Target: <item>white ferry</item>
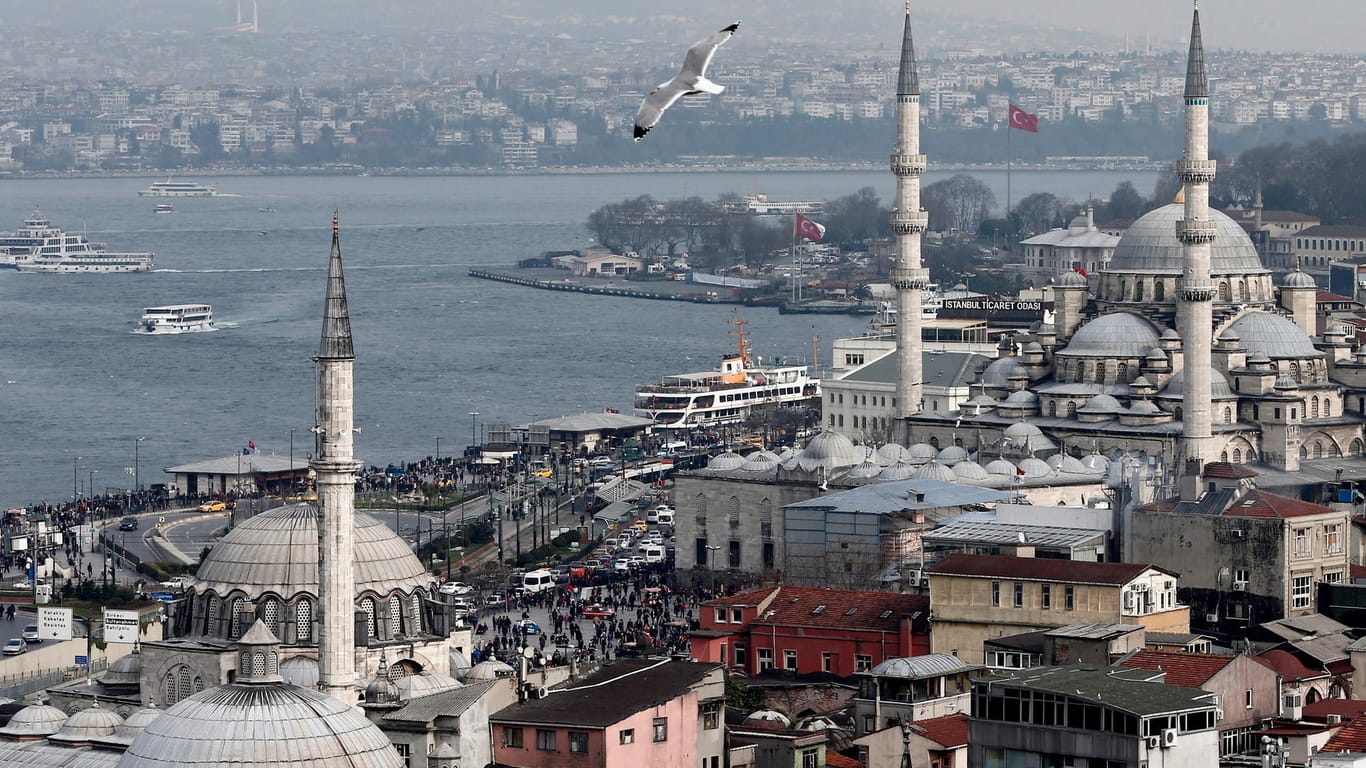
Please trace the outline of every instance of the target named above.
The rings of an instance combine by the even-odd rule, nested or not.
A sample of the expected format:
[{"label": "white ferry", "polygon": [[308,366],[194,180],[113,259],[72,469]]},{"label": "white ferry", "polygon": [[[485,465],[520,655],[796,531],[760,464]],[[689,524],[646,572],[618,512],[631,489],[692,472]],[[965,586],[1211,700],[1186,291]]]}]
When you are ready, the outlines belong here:
[{"label": "white ferry", "polygon": [[141,332],[148,334],[173,334],[216,331],[211,305],[180,304],[145,308],[139,322]]},{"label": "white ferry", "polygon": [[823,213],[824,202],[814,201],[781,201],[771,200],[765,193],[755,193],[746,196],[743,200],[738,200],[726,204],[725,210],[730,213],[746,213],[753,216],[790,215],[796,214],[811,215]]},{"label": "white ferry", "polygon": [[0,266],[12,267],[24,272],[85,273],[92,272],[133,272],[150,271],[154,258],[153,253],[109,253],[104,243],[89,242],[83,235],[67,233],[53,226],[41,212],[35,210],[13,235],[0,237]]},{"label": "white ferry", "polygon": [[161,214],[165,214],[174,213],[175,209],[173,204],[169,203],[159,203],[154,206],[154,213]]},{"label": "white ferry", "polygon": [[739,352],[723,356],[719,370],[666,376],[658,385],[641,385],[636,394],[634,409],[637,415],[656,420],[661,428],[672,429],[704,428],[743,421],[754,407],[764,405],[795,406],[820,396],[819,381],[810,376],[806,365],[751,366],[748,346],[744,333],[745,322],[734,319]]},{"label": "white ferry", "polygon": [[138,192],[139,196],[162,197],[199,197],[214,196],[217,188],[193,182],[175,181],[169,179],[164,182],[152,182],[148,188]]}]

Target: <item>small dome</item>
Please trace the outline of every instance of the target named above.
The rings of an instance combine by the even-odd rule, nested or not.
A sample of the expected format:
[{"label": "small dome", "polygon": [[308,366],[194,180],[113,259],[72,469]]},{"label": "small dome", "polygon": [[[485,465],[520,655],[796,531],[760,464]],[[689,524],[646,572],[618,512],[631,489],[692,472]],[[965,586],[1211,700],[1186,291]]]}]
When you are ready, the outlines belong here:
[{"label": "small dome", "polygon": [[480,662],[472,667],[465,678],[466,682],[504,678],[513,676],[515,670],[507,664],[495,658],[491,657],[488,659]]},{"label": "small dome", "polygon": [[901,460],[906,456],[906,449],[898,443],[887,443],[878,447],[875,452],[874,460],[883,465],[888,466]]},{"label": "small dome", "polygon": [[100,679],[101,684],[107,687],[139,687],[141,680],[142,655],[136,649],[132,652],[120,657],[111,663],[107,671]]},{"label": "small dome", "polygon": [[1287,274],[1283,279],[1280,287],[1294,289],[1317,289],[1317,285],[1313,277],[1297,268],[1296,270]]},{"label": "small dome", "polygon": [[473,666],[468,657],[458,649],[452,648],[449,652],[449,667],[454,677],[458,680],[463,680]]},{"label": "small dome", "polygon": [[1140,375],[1140,376],[1131,382],[1130,385],[1131,389],[1136,389],[1153,388],[1154,386],[1150,380],[1145,376]]},{"label": "small dome", "polygon": [[[1236,395],[1222,373],[1216,369],[1210,367],[1211,398],[1216,401],[1236,399]],[[1184,377],[1187,369],[1183,369],[1174,374],[1158,397],[1164,400],[1183,399]]]},{"label": "small dome", "polygon": [[979,378],[980,382],[987,387],[1001,389],[1008,388],[1011,377],[1017,373],[1023,373],[1023,363],[1016,357],[1001,357],[989,364],[982,372]]},{"label": "small dome", "polygon": [[36,704],[25,707],[14,714],[6,726],[0,729],[0,736],[21,737],[49,736],[58,732],[67,719],[66,713],[56,707],[46,704]]},{"label": "small dome", "polygon": [[717,455],[710,460],[707,465],[707,469],[718,471],[728,471],[738,469],[744,466],[745,462],[744,457],[730,451],[726,451]]},{"label": "small dome", "polygon": [[320,674],[317,659],[305,656],[293,656],[280,663],[280,674],[284,682],[304,688],[316,688],[320,678]]},{"label": "small dome", "polygon": [[1036,341],[1030,341],[1023,346],[1022,352],[1026,354],[1033,353],[1043,353],[1044,351],[1041,345]]},{"label": "small dome", "polygon": [[780,724],[783,730],[791,726],[791,719],[784,714],[775,710],[758,710],[745,717],[745,723],[751,724],[760,723],[775,723]]},{"label": "small dome", "polygon": [[784,446],[777,454],[780,461],[786,461],[799,453],[799,451],[792,446]]},{"label": "small dome", "polygon": [[154,707],[145,707],[133,712],[116,727],[113,735],[106,739],[117,741],[126,745],[132,741],[143,729],[161,715],[165,711]]},{"label": "small dome", "polygon": [[1069,455],[1064,455],[1056,468],[1059,472],[1068,474],[1081,475],[1094,474],[1078,459]]},{"label": "small dome", "polygon": [[117,727],[123,723],[123,719],[113,711],[97,704],[77,711],[69,717],[58,732],[50,737],[53,742],[84,743],[92,739],[114,735]]},{"label": "small dome", "polygon": [[968,406],[989,407],[994,407],[998,405],[999,401],[983,392],[974,396],[964,404]]},{"label": "small dome", "polygon": [[865,452],[853,444],[849,438],[837,432],[824,430],[812,438],[800,455],[784,463],[783,467],[790,470],[795,469],[809,472],[821,467],[829,470],[857,465],[863,461]]},{"label": "small dome", "polygon": [[364,692],[364,703],[369,704],[396,704],[400,698],[400,693],[397,685],[386,677],[378,677],[370,681]]},{"label": "small dome", "polygon": [[846,477],[852,479],[868,479],[878,476],[884,468],[870,460],[866,460],[851,469],[846,473]]},{"label": "small dome", "polygon": [[1234,328],[1230,327],[1220,333],[1217,340],[1224,342],[1235,342],[1240,341],[1240,336]]},{"label": "small dome", "polygon": [[1003,435],[1008,438],[1016,440],[1033,436],[1042,435],[1041,429],[1037,426],[1028,422],[1017,422],[1005,428]]},{"label": "small dome", "polygon": [[903,461],[897,461],[887,467],[880,472],[878,476],[878,480],[885,481],[893,481],[904,480],[912,478],[916,470],[914,466]]},{"label": "small dome", "polygon": [[1009,461],[1004,459],[997,459],[988,463],[985,468],[989,474],[1002,476],[1013,477],[1017,475],[1017,469],[1016,465]]},{"label": "small dome", "polygon": [[1350,332],[1347,326],[1341,323],[1333,322],[1324,333],[1327,336],[1348,336]]},{"label": "small dome", "polygon": [[1259,351],[1250,353],[1245,360],[1249,365],[1254,364],[1269,364],[1271,361],[1265,352]]},{"label": "small dome", "polygon": [[1083,457],[1080,461],[1090,474],[1102,474],[1107,471],[1110,463],[1108,458],[1102,454],[1097,453],[1093,453]]},{"label": "small dome", "polygon": [[975,462],[969,461],[964,461],[954,465],[951,470],[958,479],[969,481],[979,481],[988,480],[992,477],[983,467]]},{"label": "small dome", "polygon": [[[1112,256],[1105,269],[1107,273],[1130,273],[1180,276],[1183,272],[1184,248],[1176,234],[1177,222],[1185,217],[1182,203],[1172,203],[1148,212],[1132,223],[1116,245]],[[1215,227],[1216,237],[1209,247],[1210,271],[1213,275],[1246,275],[1267,273],[1251,240],[1240,224],[1221,211],[1210,209],[1209,220]]]},{"label": "small dome", "polygon": [[1089,399],[1078,411],[1079,413],[1098,414],[1113,414],[1125,410],[1123,406],[1117,399],[1110,395],[1106,394],[1099,394]]},{"label": "small dome", "polygon": [[1161,341],[1173,341],[1180,342],[1182,339],[1179,332],[1175,328],[1169,327],[1164,329],[1161,335]]},{"label": "small dome", "polygon": [[907,460],[913,465],[918,466],[937,458],[939,450],[932,445],[925,443],[918,443],[911,446],[907,452]]},{"label": "small dome", "polygon": [[1277,390],[1296,390],[1299,386],[1295,379],[1288,375],[1282,375],[1275,380],[1273,387]]},{"label": "small dome", "polygon": [[1159,341],[1158,329],[1150,321],[1128,312],[1116,312],[1100,316],[1081,326],[1060,353],[1069,356],[1089,356],[1110,358],[1141,357]]},{"label": "small dome", "polygon": [[776,454],[765,450],[760,450],[749,454],[745,459],[744,465],[740,468],[742,472],[753,473],[773,472],[781,463]]},{"label": "small dome", "polygon": [[960,462],[968,460],[969,456],[968,452],[962,446],[953,445],[944,448],[939,453],[937,457],[937,461],[948,466],[952,466]]},{"label": "small dome", "polygon": [[1037,404],[1038,400],[1037,394],[1028,390],[1020,390],[1011,393],[1004,402],[1009,405],[1020,406],[1027,406]]},{"label": "small dome", "polygon": [[1159,407],[1149,400],[1135,400],[1127,411],[1133,415],[1149,415],[1161,413],[1162,411]]},{"label": "small dome", "polygon": [[1056,280],[1055,285],[1056,288],[1088,288],[1088,280],[1075,270],[1070,270],[1060,275]]},{"label": "small dome", "polygon": [[952,469],[947,466],[936,461],[932,461],[921,466],[914,471],[912,478],[917,479],[929,479],[938,480],[946,482],[955,482],[957,478]]},{"label": "small dome", "polygon": [[463,687],[461,683],[453,677],[433,672],[424,672],[398,678],[395,682],[401,699],[406,700],[417,698],[431,694]]},{"label": "small dome", "polygon": [[1261,352],[1273,359],[1286,358],[1312,358],[1321,357],[1322,353],[1314,347],[1309,337],[1294,323],[1282,316],[1266,312],[1251,312],[1235,320],[1230,326],[1240,334],[1245,348],[1251,353]]},{"label": "small dome", "polygon": [[834,721],[831,717],[824,715],[809,715],[799,719],[794,723],[793,730],[804,731],[815,731],[838,730],[842,727]]},{"label": "small dome", "polygon": [[1161,349],[1155,347],[1146,354],[1145,358],[1150,364],[1154,362],[1166,363],[1169,360],[1167,354]]},{"label": "small dome", "polygon": [[940,653],[932,653],[919,656],[889,658],[871,669],[870,675],[882,677],[917,679],[956,673],[968,669],[967,664],[952,655]]},{"label": "small dome", "polygon": [[1028,457],[1021,460],[1018,465],[1019,469],[1023,471],[1023,476],[1027,478],[1033,478],[1046,477],[1053,474],[1053,470],[1045,461],[1032,457]]}]

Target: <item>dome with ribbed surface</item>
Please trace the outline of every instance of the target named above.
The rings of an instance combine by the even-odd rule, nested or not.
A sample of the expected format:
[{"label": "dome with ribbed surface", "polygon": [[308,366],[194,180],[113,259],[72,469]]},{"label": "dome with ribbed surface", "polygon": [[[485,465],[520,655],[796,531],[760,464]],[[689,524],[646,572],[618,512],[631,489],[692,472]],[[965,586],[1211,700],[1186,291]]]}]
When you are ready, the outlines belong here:
[{"label": "dome with ribbed surface", "polygon": [[1127,312],[1114,312],[1099,317],[1081,326],[1074,334],[1060,354],[1071,356],[1103,357],[1107,358],[1142,357],[1159,341],[1160,335],[1156,326],[1148,320]]},{"label": "dome with ribbed surface", "polygon": [[741,470],[750,473],[760,473],[773,471],[781,463],[776,454],[766,450],[760,450],[752,453],[747,456]]},{"label": "dome with ribbed surface", "polygon": [[1079,413],[1094,414],[1113,414],[1124,410],[1124,406],[1113,396],[1106,394],[1100,394],[1089,399],[1078,411]]},{"label": "dome with ribbed surface", "polygon": [[[1184,218],[1184,205],[1173,203],[1153,210],[1133,222],[1116,245],[1113,254],[1104,271],[1109,274],[1122,273],[1156,274],[1180,276],[1183,268],[1183,247],[1176,234],[1177,222]],[[1209,220],[1215,226],[1216,236],[1210,247],[1210,271],[1212,275],[1236,275],[1267,274],[1254,245],[1242,226],[1221,211],[1210,209]]]},{"label": "dome with ribbed surface", "polygon": [[917,443],[910,446],[907,453],[909,462],[914,465],[920,465],[937,458],[939,450],[932,445],[925,443]]},{"label": "dome with ribbed surface", "polygon": [[401,699],[407,700],[461,687],[461,683],[454,678],[437,673],[423,672],[416,674],[404,676],[394,681]]},{"label": "dome with ribbed surface", "polygon": [[1003,434],[1005,437],[1017,440],[1023,438],[1034,436],[1042,435],[1042,431],[1037,425],[1027,422],[1017,422],[1005,428]]},{"label": "dome with ribbed surface", "polygon": [[470,670],[465,677],[466,682],[504,678],[511,676],[516,672],[511,666],[495,658],[491,657],[476,664]]},{"label": "dome with ribbed surface", "polygon": [[929,479],[938,480],[946,482],[955,482],[957,478],[952,469],[947,466],[936,461],[932,461],[916,469],[912,476],[915,479]]},{"label": "dome with ribbed surface", "polygon": [[50,741],[72,745],[88,743],[92,739],[111,736],[115,734],[117,728],[124,720],[112,710],[100,707],[97,703],[92,706],[78,711],[69,716],[58,732],[49,737]]},{"label": "dome with ribbed surface", "polygon": [[932,653],[919,656],[889,658],[871,669],[870,674],[874,676],[917,679],[956,673],[967,670],[967,664],[956,657],[941,653]]},{"label": "dome with ribbed surface", "polygon": [[1016,465],[1009,461],[1004,459],[997,459],[988,463],[985,468],[989,474],[1012,477],[1017,474],[1017,469]]},{"label": "dome with ribbed surface", "polygon": [[875,477],[879,475],[884,468],[868,459],[847,471],[845,477],[852,479],[867,479]]},{"label": "dome with ribbed surface", "polygon": [[798,469],[809,472],[821,467],[829,470],[857,465],[863,461],[866,453],[843,435],[837,432],[825,430],[813,437],[799,456],[789,460],[783,465],[787,469]]},{"label": "dome with ribbed surface", "polygon": [[727,451],[717,455],[710,460],[707,465],[707,469],[718,471],[726,471],[738,469],[744,466],[745,462],[745,458],[731,451]]},{"label": "dome with ribbed surface", "polygon": [[[1211,399],[1215,401],[1230,400],[1236,399],[1236,395],[1222,373],[1216,369],[1210,368]],[[1164,400],[1183,399],[1184,389],[1184,376],[1187,370],[1183,368],[1171,377],[1163,391],[1156,396]]]},{"label": "dome with ribbed surface", "polygon": [[1276,379],[1272,387],[1277,390],[1293,390],[1298,389],[1298,382],[1292,377],[1288,375],[1282,375]]},{"label": "dome with ribbed surface", "polygon": [[1282,316],[1265,312],[1251,312],[1235,320],[1230,327],[1239,333],[1244,348],[1250,353],[1260,352],[1273,359],[1321,357],[1322,353],[1316,349],[1308,336],[1291,321]]},{"label": "dome with ribbed surface", "polygon": [[352,707],[316,691],[283,684],[255,684],[235,683],[201,691],[175,704],[142,729],[116,764],[122,768],[144,768],[229,765],[312,768],[336,765],[351,768],[401,768],[403,762],[385,734]]},{"label": "dome with ribbed surface", "polygon": [[1283,279],[1281,285],[1284,288],[1300,288],[1317,289],[1317,285],[1313,277],[1297,268],[1296,270],[1287,274]]},{"label": "dome with ribbed surface", "polygon": [[991,475],[980,465],[975,462],[969,461],[964,461],[956,464],[951,468],[957,478],[968,481],[978,481],[991,479]]},{"label": "dome with ribbed surface", "polygon": [[60,709],[46,704],[33,704],[18,711],[0,731],[0,736],[21,737],[47,736],[58,732],[67,719],[67,714]]},{"label": "dome with ribbed surface", "polygon": [[878,479],[882,481],[891,481],[911,479],[914,475],[916,467],[904,461],[897,461],[882,470],[878,475]]},{"label": "dome with ribbed surface", "polygon": [[135,687],[140,686],[142,654],[136,649],[132,652],[124,655],[112,662],[100,681],[103,686],[112,688]]},{"label": "dome with ribbed surface", "polygon": [[1053,470],[1045,461],[1032,457],[1028,457],[1021,460],[1018,465],[1018,469],[1023,470],[1023,476],[1027,478],[1035,478],[1046,477],[1053,474]]},{"label": "dome with ribbed surface", "polygon": [[952,445],[941,450],[938,455],[937,460],[945,465],[952,466],[960,462],[968,460],[969,456],[968,452],[962,446]]},{"label": "dome with ribbed surface", "polygon": [[283,661],[279,666],[280,674],[284,682],[304,688],[316,688],[320,678],[320,673],[317,660],[306,656],[299,655],[291,657]]},{"label": "dome with ribbed surface", "polygon": [[[275,508],[240,523],[215,546],[200,566],[190,587],[199,595],[211,590],[221,595],[242,589],[252,596],[273,593],[287,600],[301,594],[318,596],[318,511],[312,504],[302,503]],[[424,568],[408,544],[375,518],[358,510],[354,515],[354,567],[356,593],[372,591],[382,595],[396,591],[435,590],[435,580]]]},{"label": "dome with ribbed surface", "polygon": [[1018,407],[1036,405],[1039,399],[1037,394],[1028,390],[1018,390],[1010,394],[1004,401],[1005,404]]},{"label": "dome with ribbed surface", "polygon": [[154,707],[144,707],[130,714],[115,728],[113,734],[93,739],[92,742],[98,744],[117,744],[125,748],[141,733],[144,728],[160,716],[165,711]]},{"label": "dome with ribbed surface", "polygon": [[1060,275],[1056,280],[1055,287],[1064,288],[1084,288],[1088,287],[1088,280],[1075,270],[1070,270]]},{"label": "dome with ribbed surface", "polygon": [[1056,467],[1059,472],[1079,475],[1094,474],[1078,459],[1069,455],[1064,455]]},{"label": "dome with ribbed surface", "polygon": [[458,649],[452,648],[449,652],[449,667],[454,677],[458,680],[463,680],[472,667],[472,663],[468,657]]},{"label": "dome with ribbed surface", "polygon": [[1092,453],[1082,458],[1081,462],[1090,473],[1097,474],[1102,474],[1108,469],[1110,461],[1106,456],[1098,453]]},{"label": "dome with ribbed surface", "polygon": [[874,460],[885,466],[889,466],[898,461],[903,460],[906,456],[906,448],[898,443],[886,443],[877,448],[874,455]]},{"label": "dome with ribbed surface", "polygon": [[1021,374],[1025,373],[1022,362],[1018,358],[1012,357],[1002,357],[992,362],[982,371],[979,381],[988,388],[1008,388],[1011,377],[1018,373]]}]

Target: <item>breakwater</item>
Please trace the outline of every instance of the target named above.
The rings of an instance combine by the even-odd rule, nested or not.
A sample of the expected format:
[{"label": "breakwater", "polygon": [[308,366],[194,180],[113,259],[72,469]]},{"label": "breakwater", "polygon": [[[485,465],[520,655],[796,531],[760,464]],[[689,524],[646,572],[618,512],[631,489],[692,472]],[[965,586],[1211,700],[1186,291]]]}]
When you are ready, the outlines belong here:
[{"label": "breakwater", "polygon": [[[667,290],[681,284],[662,284],[660,288],[586,284],[563,278],[550,279],[524,276],[512,273],[481,268],[473,268],[468,271],[468,276],[540,289],[632,298],[710,304],[746,304],[747,302],[730,291]],[[688,288],[696,288],[691,284],[682,284]]]}]

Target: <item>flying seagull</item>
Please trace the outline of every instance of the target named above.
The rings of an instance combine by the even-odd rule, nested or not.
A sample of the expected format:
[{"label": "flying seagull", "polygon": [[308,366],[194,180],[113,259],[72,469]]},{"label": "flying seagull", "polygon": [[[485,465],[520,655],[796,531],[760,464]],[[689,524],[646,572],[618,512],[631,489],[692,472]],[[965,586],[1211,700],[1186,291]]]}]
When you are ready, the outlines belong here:
[{"label": "flying seagull", "polygon": [[700,93],[721,94],[725,87],[706,79],[706,71],[717,48],[731,38],[740,25],[736,22],[692,46],[688,50],[680,73],[672,79],[650,91],[643,101],[636,117],[633,138],[639,142],[658,122],[663,112],[682,96]]}]

